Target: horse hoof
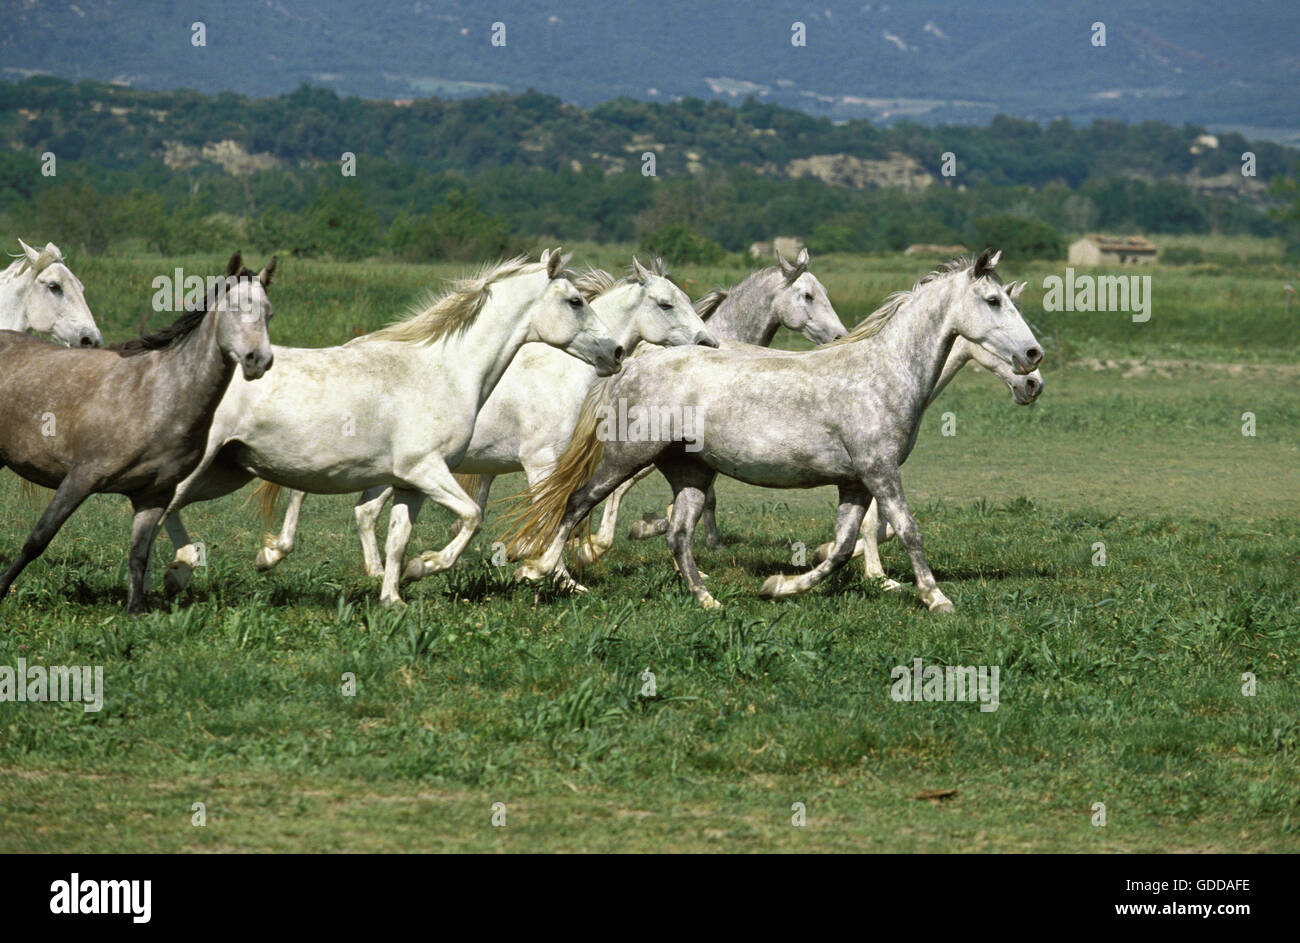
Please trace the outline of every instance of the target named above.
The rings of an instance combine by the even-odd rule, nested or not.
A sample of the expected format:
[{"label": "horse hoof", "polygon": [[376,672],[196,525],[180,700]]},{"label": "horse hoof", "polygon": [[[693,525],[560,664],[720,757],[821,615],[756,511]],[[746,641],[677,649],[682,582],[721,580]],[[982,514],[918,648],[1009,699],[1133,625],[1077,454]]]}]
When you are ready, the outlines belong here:
[{"label": "horse hoof", "polygon": [[266,571],[276,566],[283,558],[283,554],[279,551],[270,547],[263,547],[258,552],[255,559],[255,569],[259,571]]},{"label": "horse hoof", "polygon": [[628,533],[628,538],[632,540],[642,540],[646,539],[651,535],[647,533],[648,528],[646,522],[640,521],[634,522]]},{"label": "horse hoof", "polygon": [[588,592],[587,588],[569,576],[565,576],[561,579],[556,579],[556,586],[563,591],[570,594],[584,594]]},{"label": "horse hoof", "polygon": [[514,582],[535,581],[540,579],[545,575],[536,564],[526,563],[517,567],[513,575]]},{"label": "horse hoof", "polygon": [[886,577],[879,580],[879,586],[882,591],[887,592],[897,592],[903,589],[903,585],[897,581]]},{"label": "horse hoof", "polygon": [[829,558],[833,547],[832,543],[828,542],[817,547],[814,553],[814,565],[822,563]]},{"label": "horse hoof", "polygon": [[404,600],[397,596],[385,597],[381,595],[380,601],[381,605],[387,608],[397,610],[404,609],[407,605]]},{"label": "horse hoof", "polygon": [[704,593],[699,599],[702,608],[712,610],[720,610],[725,607],[708,593]]},{"label": "horse hoof", "polygon": [[946,598],[941,597],[933,602],[929,605],[929,611],[936,613],[953,613],[955,609],[951,601]]},{"label": "horse hoof", "polygon": [[167,597],[172,597],[183,591],[192,577],[193,569],[189,564],[182,561],[174,561],[166,566],[163,579],[164,593]]},{"label": "horse hoof", "polygon": [[716,535],[706,535],[706,547],[711,550],[717,550],[721,545],[721,539]]},{"label": "horse hoof", "polygon": [[438,572],[442,569],[439,565],[437,552],[427,552],[418,556],[409,562],[404,571],[403,578],[404,582],[419,580],[430,574]]},{"label": "horse hoof", "polygon": [[783,590],[784,577],[780,574],[775,574],[766,579],[758,593],[760,598],[775,598],[786,594]]}]

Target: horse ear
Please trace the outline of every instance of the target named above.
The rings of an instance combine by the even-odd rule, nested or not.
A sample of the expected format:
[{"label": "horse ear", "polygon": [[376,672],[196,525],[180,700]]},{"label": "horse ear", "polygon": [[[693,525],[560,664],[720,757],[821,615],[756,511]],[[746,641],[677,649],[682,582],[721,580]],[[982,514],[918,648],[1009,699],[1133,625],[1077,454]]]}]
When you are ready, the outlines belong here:
[{"label": "horse ear", "polygon": [[543,252],[543,260],[547,266],[548,278],[555,279],[560,271],[563,264],[562,253],[562,247],[557,247],[554,251],[547,253]]},{"label": "horse ear", "polygon": [[808,249],[805,247],[800,250],[795,264],[806,271],[810,263],[810,254]]},{"label": "horse ear", "polygon": [[980,253],[973,267],[973,277],[978,279],[992,274],[994,269],[1001,257],[1001,249],[995,252],[991,248],[987,248]]},{"label": "horse ear", "polygon": [[226,277],[232,277],[238,275],[243,266],[242,257],[240,252],[236,251],[230,258],[227,264],[225,272]]},{"label": "horse ear", "polygon": [[637,280],[640,284],[644,285],[649,278],[651,273],[641,264],[635,255],[633,257],[633,269]]},{"label": "horse ear", "polygon": [[272,283],[276,269],[277,260],[277,256],[272,256],[258,277],[263,289],[268,288]]},{"label": "horse ear", "polygon": [[784,258],[778,249],[774,249],[775,255],[782,273],[788,278],[794,269],[794,265]]},{"label": "horse ear", "polygon": [[1014,303],[1027,285],[1027,281],[1019,281],[1014,283],[1007,291],[1008,296]]},{"label": "horse ear", "polygon": [[18,241],[27,259],[28,263],[34,267],[39,256],[39,252],[27,244],[20,238]]}]

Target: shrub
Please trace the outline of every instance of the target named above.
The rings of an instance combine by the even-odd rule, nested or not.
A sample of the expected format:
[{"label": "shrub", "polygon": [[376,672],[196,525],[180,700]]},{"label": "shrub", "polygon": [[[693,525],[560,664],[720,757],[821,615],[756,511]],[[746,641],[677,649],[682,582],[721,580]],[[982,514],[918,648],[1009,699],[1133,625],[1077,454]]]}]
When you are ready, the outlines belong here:
[{"label": "shrub", "polygon": [[974,248],[978,251],[987,248],[1002,250],[1006,259],[1021,262],[1036,259],[1060,259],[1064,253],[1064,244],[1061,234],[1054,227],[1034,219],[1009,215],[978,218],[974,224],[976,236]]},{"label": "shrub", "polygon": [[725,259],[726,253],[721,245],[697,233],[684,223],[670,223],[643,236],[640,246],[650,254],[661,256],[670,264],[715,264]]}]

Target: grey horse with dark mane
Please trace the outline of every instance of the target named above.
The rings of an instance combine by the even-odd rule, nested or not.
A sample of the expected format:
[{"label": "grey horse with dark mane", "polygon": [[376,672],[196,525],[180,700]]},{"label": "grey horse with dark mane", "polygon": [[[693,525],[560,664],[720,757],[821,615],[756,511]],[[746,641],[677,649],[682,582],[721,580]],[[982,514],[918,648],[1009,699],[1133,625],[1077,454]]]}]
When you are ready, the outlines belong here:
[{"label": "grey horse with dark mane", "polygon": [[28,481],[57,490],[12,564],[0,577],[0,602],[24,567],[41,555],[66,520],[93,493],[122,493],[131,499],[134,514],[129,562],[128,613],[139,614],[145,606],[147,565],[156,530],[178,484],[202,458],[211,419],[238,365],[247,379],[260,378],[273,364],[267,324],[273,310],[265,293],[275,271],[274,257],[259,274],[245,268],[237,252],[230,260],[223,278],[215,279],[203,303],[182,314],[171,326],[151,335],[102,349],[70,349],[17,332],[0,330],[0,400],[7,405],[0,417],[0,467],[8,466]]}]

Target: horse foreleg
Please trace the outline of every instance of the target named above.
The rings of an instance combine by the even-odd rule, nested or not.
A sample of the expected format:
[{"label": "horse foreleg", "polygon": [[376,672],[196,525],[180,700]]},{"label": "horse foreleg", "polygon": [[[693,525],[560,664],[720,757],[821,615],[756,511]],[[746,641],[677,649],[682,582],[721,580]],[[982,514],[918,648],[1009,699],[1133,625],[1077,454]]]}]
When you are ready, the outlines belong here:
[{"label": "horse foreleg", "polygon": [[692,538],[705,504],[707,492],[715,473],[705,466],[677,462],[660,466],[675,491],[667,537],[668,546],[688,590],[704,608],[714,609],[723,608],[705,587],[693,556]]},{"label": "horse foreleg", "polygon": [[[426,462],[414,474],[407,476],[413,483],[417,483],[424,495],[440,504],[457,516],[460,526],[455,534],[442,550],[425,552],[410,562],[403,573],[403,581],[414,581],[451,567],[481,527],[483,515],[478,503],[465,492],[440,457]],[[393,562],[390,558],[385,567],[391,567]]]},{"label": "horse foreleg", "polygon": [[[491,475],[484,475],[480,477],[478,493],[475,499],[479,506],[481,511],[485,512],[491,489],[495,476]],[[459,519],[452,524],[452,535],[454,536],[458,533],[461,526],[461,522]]]},{"label": "horse foreleg", "polygon": [[831,551],[827,558],[805,573],[792,576],[774,574],[765,581],[759,592],[761,597],[780,597],[798,594],[812,588],[841,567],[850,559],[869,499],[868,494],[860,487],[841,486],[839,490],[840,503],[837,511],[835,534]]},{"label": "horse foreleg", "polygon": [[378,520],[384,505],[395,491],[391,486],[380,486],[368,489],[359,497],[354,510],[354,515],[362,548],[365,572],[372,577],[383,577],[385,573],[385,565],[380,553],[377,535]]},{"label": "horse foreleg", "polygon": [[268,570],[274,567],[286,556],[293,551],[302,507],[307,493],[295,489],[291,491],[289,504],[287,508],[281,531],[278,536],[267,534],[264,539],[263,546],[258,552],[255,559],[255,568],[260,571]]},{"label": "horse foreleg", "polygon": [[910,512],[903,494],[901,483],[896,468],[892,473],[882,474],[864,482],[878,502],[882,516],[893,528],[896,535],[908,553],[911,560],[920,598],[932,612],[953,612],[953,604],[939,588],[924,552],[921,532]]},{"label": "horse foreleg", "polygon": [[195,569],[203,564],[203,554],[200,547],[192,542],[185,528],[178,510],[166,516],[164,524],[174,549],[174,560],[165,567],[163,582],[164,595],[169,598],[178,594],[187,586]]},{"label": "horse foreleg", "polygon": [[178,486],[167,507],[164,522],[176,552],[172,563],[167,566],[164,576],[164,593],[169,596],[175,595],[188,584],[194,569],[204,564],[205,552],[200,544],[192,542],[180,518],[180,510],[192,503],[210,500],[225,496],[244,486],[254,476],[242,470],[214,464],[216,451],[210,451],[191,474]]},{"label": "horse foreleg", "polygon": [[148,588],[148,566],[153,544],[166,506],[165,502],[142,502],[132,499],[134,513],[129,561],[129,579],[127,613],[131,615],[138,615],[144,611]]},{"label": "horse foreleg", "polygon": [[94,490],[94,482],[84,475],[79,476],[74,472],[66,477],[55,492],[53,498],[29,535],[15,560],[0,577],[0,601],[4,598],[16,578],[29,563],[40,556],[58,531],[68,518]]}]

